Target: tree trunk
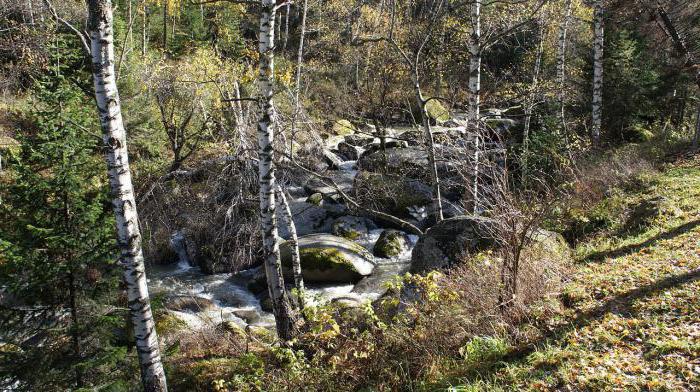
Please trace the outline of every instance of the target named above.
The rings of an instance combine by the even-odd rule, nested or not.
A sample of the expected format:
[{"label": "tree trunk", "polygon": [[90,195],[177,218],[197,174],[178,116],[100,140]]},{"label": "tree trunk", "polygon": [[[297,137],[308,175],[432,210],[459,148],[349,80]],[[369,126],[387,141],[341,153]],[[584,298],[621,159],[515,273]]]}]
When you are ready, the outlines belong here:
[{"label": "tree trunk", "polygon": [[527,181],[527,162],[529,150],[529,135],[531,123],[532,112],[533,112],[537,95],[537,89],[539,82],[539,77],[545,37],[544,38],[545,30],[545,14],[544,11],[539,21],[540,26],[539,33],[539,41],[536,55],[530,94],[525,110],[525,121],[523,134],[521,164],[521,183],[525,184]]},{"label": "tree trunk", "polygon": [[481,135],[479,129],[476,129],[473,135],[473,146],[474,150],[473,155],[473,163],[471,184],[470,184],[472,192],[472,214],[478,215],[480,210],[479,195],[479,175],[480,169],[479,165],[480,155],[480,139]]},{"label": "tree trunk", "polygon": [[146,0],[143,0],[142,28],[141,35],[141,52],[142,58],[145,58],[147,49],[147,35],[148,15],[148,11],[147,4]]},{"label": "tree trunk", "polygon": [[95,95],[103,136],[105,156],[107,162],[112,203],[116,220],[117,240],[120,251],[120,262],[124,268],[124,278],[127,285],[129,308],[134,330],[143,386],[145,391],[167,391],[165,375],[161,361],[160,352],[149,300],[138,218],[127,153],[126,134],[121,114],[120,102],[114,73],[114,46],[112,5],[110,0],[89,0],[88,25],[92,60]]},{"label": "tree trunk", "polygon": [[273,145],[274,139],[274,117],[273,94],[274,60],[275,0],[262,0],[261,9],[259,39],[260,64],[259,75],[259,87],[261,95],[261,107],[262,111],[258,126],[259,173],[260,191],[260,207],[263,244],[263,255],[268,287],[276,322],[277,331],[280,339],[286,342],[292,338],[292,314],[290,304],[286,294],[281,268],[275,208],[275,175]]},{"label": "tree trunk", "polygon": [[416,97],[421,113],[422,124],[424,131],[424,136],[428,155],[433,192],[433,211],[436,217],[436,221],[439,222],[444,219],[443,214],[441,195],[440,179],[438,174],[435,153],[434,138],[431,130],[430,121],[427,113],[426,106],[427,103],[422,94],[421,89],[416,76],[415,87]]},{"label": "tree trunk", "polygon": [[167,0],[164,0],[163,3],[163,51],[167,53],[167,42],[168,28],[167,24],[168,14],[168,8],[167,4],[168,4]]},{"label": "tree trunk", "polygon": [[592,118],[592,139],[595,144],[599,143],[600,139],[601,126],[602,122],[602,100],[603,78],[603,62],[604,40],[604,23],[603,19],[604,13],[602,0],[597,0],[594,4],[594,49],[593,80]]},{"label": "tree trunk", "polygon": [[291,8],[291,3],[287,3],[286,7],[285,18],[285,22],[284,37],[283,42],[282,49],[283,53],[286,49],[288,41],[289,33],[289,20]]},{"label": "tree trunk", "polygon": [[468,115],[469,122],[473,123],[479,120],[480,92],[480,86],[481,48],[481,33],[480,16],[481,0],[474,0],[470,7],[472,29],[469,42],[470,65],[469,72],[469,90],[470,94],[469,98]]},{"label": "tree trunk", "polygon": [[697,114],[696,121],[696,127],[692,145],[693,150],[697,152],[700,141],[700,104],[698,104]]},{"label": "tree trunk", "polygon": [[566,67],[565,69],[566,61],[567,38],[568,30],[568,26],[570,22],[572,9],[572,0],[566,0],[564,13],[564,17],[560,26],[559,32],[557,62],[557,78],[558,92],[557,97],[559,105],[559,117],[561,126],[565,133],[567,128],[565,116],[565,99]]},{"label": "tree trunk", "polygon": [[288,242],[292,250],[292,270],[299,303],[299,308],[304,310],[304,284],[303,280],[297,234],[295,225],[293,220],[293,216],[285,195],[281,186],[277,185],[277,193],[276,191],[278,207],[281,209],[283,219],[287,226],[290,235]]},{"label": "tree trunk", "polygon": [[308,7],[308,0],[303,0],[302,15],[300,31],[299,45],[297,55],[297,62],[295,79],[294,102],[294,112],[292,118],[290,141],[290,145],[289,149],[291,158],[294,156],[294,142],[296,134],[296,124],[300,109],[300,100],[301,80],[303,61],[303,54],[306,29],[306,22]]}]

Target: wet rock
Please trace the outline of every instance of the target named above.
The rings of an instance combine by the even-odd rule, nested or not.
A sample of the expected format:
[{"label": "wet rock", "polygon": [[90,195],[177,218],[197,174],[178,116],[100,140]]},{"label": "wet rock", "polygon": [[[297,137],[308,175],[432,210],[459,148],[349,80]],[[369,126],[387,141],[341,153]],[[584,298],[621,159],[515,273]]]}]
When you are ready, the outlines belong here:
[{"label": "wet rock", "polygon": [[333,224],[331,232],[335,235],[341,237],[351,240],[355,240],[367,235],[370,230],[375,228],[377,226],[370,220],[365,218],[352,216],[344,216],[336,219]]},{"label": "wet rock", "polygon": [[427,206],[431,204],[432,200],[432,188],[428,185],[420,180],[413,179],[397,175],[374,173],[362,171],[355,178],[355,194],[356,198],[359,203],[390,214],[404,218],[411,219],[412,217],[409,210]]},{"label": "wet rock", "polygon": [[353,134],[358,130],[356,128],[350,121],[343,119],[335,121],[332,125],[331,130],[334,135],[338,135],[343,136]]},{"label": "wet rock", "polygon": [[366,147],[371,144],[375,140],[374,136],[366,134],[354,134],[352,135],[348,135],[344,137],[344,142],[347,144],[358,147]]},{"label": "wet rock", "polygon": [[346,161],[354,161],[359,159],[360,151],[357,147],[346,142],[340,142],[337,149],[340,155],[345,158]]},{"label": "wet rock", "polygon": [[485,250],[495,246],[493,235],[495,228],[495,222],[488,218],[464,216],[444,220],[431,228],[418,240],[412,252],[411,271],[415,273],[420,273],[452,266],[460,262],[464,254]]},{"label": "wet rock", "polygon": [[[372,255],[361,246],[344,238],[326,234],[313,234],[301,237],[298,240],[301,259],[302,272],[305,282],[336,283],[351,283],[359,281],[363,277],[372,273],[375,263]],[[282,263],[285,269],[291,269],[292,259],[290,245],[286,242],[280,246]]]},{"label": "wet rock", "polygon": [[240,310],[237,310],[233,312],[234,315],[240,318],[246,322],[246,324],[255,324],[261,321],[261,317],[257,310],[251,309],[244,309]]},{"label": "wet rock", "polygon": [[172,310],[179,311],[183,311],[198,312],[205,311],[214,306],[213,302],[209,299],[201,297],[187,296],[175,296],[167,299],[164,304],[165,308]]},{"label": "wet rock", "polygon": [[383,230],[373,248],[373,255],[384,258],[389,258],[396,257],[404,251],[408,242],[405,233],[395,230]]}]

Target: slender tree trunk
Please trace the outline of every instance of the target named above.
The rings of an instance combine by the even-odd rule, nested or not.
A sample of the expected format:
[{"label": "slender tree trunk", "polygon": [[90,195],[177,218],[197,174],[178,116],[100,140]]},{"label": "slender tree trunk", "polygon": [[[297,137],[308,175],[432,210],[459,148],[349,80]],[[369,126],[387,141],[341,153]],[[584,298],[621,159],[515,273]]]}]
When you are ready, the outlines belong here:
[{"label": "slender tree trunk", "polygon": [[259,75],[259,87],[261,95],[261,107],[262,111],[258,126],[259,171],[260,193],[260,207],[263,242],[263,254],[269,292],[275,317],[277,330],[280,339],[286,342],[292,338],[293,317],[290,304],[286,294],[281,268],[275,207],[275,179],[274,156],[273,150],[275,118],[274,114],[273,91],[274,64],[275,0],[262,0],[261,9],[259,39],[260,64]]},{"label": "slender tree trunk", "polygon": [[35,24],[35,20],[33,6],[33,0],[28,0],[28,8],[30,20],[30,24],[33,25]]},{"label": "slender tree trunk", "polygon": [[525,110],[525,120],[522,145],[523,144],[521,163],[521,183],[525,184],[527,181],[528,168],[527,167],[527,162],[529,151],[529,137],[532,115],[534,108],[537,95],[537,90],[539,82],[539,77],[545,37],[544,36],[545,17],[546,13],[543,12],[539,22],[539,41],[536,55],[530,94]]},{"label": "slender tree trunk", "polygon": [[437,222],[444,220],[441,196],[440,178],[438,174],[435,153],[434,139],[432,133],[428,114],[426,108],[426,101],[423,97],[420,86],[416,81],[415,87],[417,103],[418,103],[421,113],[421,118],[429,161],[432,186],[433,190],[433,208]]},{"label": "slender tree trunk", "polygon": [[113,210],[116,218],[117,240],[120,251],[120,262],[124,268],[124,278],[126,282],[130,310],[134,331],[144,390],[148,392],[167,391],[165,375],[161,361],[158,339],[150,305],[137,212],[129,165],[125,130],[121,114],[120,102],[115,78],[114,61],[114,46],[112,4],[110,0],[89,0],[88,26],[93,66],[93,75],[96,101],[103,133],[105,156],[107,162]]},{"label": "slender tree trunk", "polygon": [[298,243],[298,237],[291,210],[283,190],[281,186],[277,185],[277,198],[278,206],[281,210],[283,219],[287,226],[290,235],[288,241],[289,244],[292,250],[292,268],[293,276],[298,297],[299,308],[303,309],[305,305],[304,302],[304,285],[302,273],[299,248]]},{"label": "slender tree trunk", "polygon": [[699,146],[700,140],[700,104],[699,102],[697,112],[695,132],[693,140],[692,147],[694,151],[697,151]]},{"label": "slender tree trunk", "polygon": [[479,192],[480,154],[481,142],[480,144],[481,135],[480,130],[477,128],[473,135],[473,158],[472,177],[470,187],[471,185],[472,199],[472,204],[471,208],[473,215],[478,215],[480,210],[480,206],[479,199],[480,197]]},{"label": "slender tree trunk", "polygon": [[291,3],[287,3],[286,7],[285,18],[285,23],[284,36],[282,48],[282,51],[285,51],[287,46],[289,34],[289,20],[291,8]]},{"label": "slender tree trunk", "polygon": [[[68,275],[69,301],[72,328],[71,335],[73,343],[73,349],[76,361],[81,362],[81,351],[78,314],[77,309],[77,294],[76,292],[74,271],[71,269]],[[83,375],[79,366],[75,368],[76,387],[79,389],[83,387]]]},{"label": "slender tree trunk", "polygon": [[303,63],[304,44],[306,32],[306,22],[308,7],[308,0],[304,0],[302,8],[302,16],[300,30],[299,46],[297,53],[297,62],[295,79],[294,102],[294,112],[292,118],[290,141],[290,145],[289,150],[292,157],[294,156],[294,142],[296,134],[296,125],[300,110],[300,101],[301,79]]},{"label": "slender tree trunk", "polygon": [[572,9],[572,0],[566,0],[563,19],[560,26],[559,31],[557,62],[557,76],[558,92],[557,96],[559,105],[559,118],[562,129],[566,130],[565,107],[565,99],[566,67],[565,69],[566,61],[567,40],[568,30],[568,26],[570,22]]},{"label": "slender tree trunk", "polygon": [[602,109],[603,69],[604,33],[604,12],[602,0],[597,0],[594,4],[594,42],[593,89],[592,112],[592,141],[597,144],[600,140],[600,136],[602,120]]},{"label": "slender tree trunk", "polygon": [[472,28],[469,43],[470,64],[469,73],[469,93],[468,119],[472,124],[479,120],[480,92],[480,81],[481,75],[480,71],[481,65],[481,18],[481,0],[475,0],[470,4],[471,22]]},{"label": "slender tree trunk", "polygon": [[167,0],[164,0],[163,3],[163,48],[164,52],[167,52],[167,42],[168,28],[167,24],[168,16],[168,8],[167,4],[168,4]]},{"label": "slender tree trunk", "polygon": [[420,109],[422,123],[424,130],[424,134],[429,161],[432,186],[433,190],[433,208],[437,222],[444,220],[441,193],[440,180],[437,168],[433,135],[431,129],[429,117],[427,113],[426,106],[427,103],[422,94],[420,86],[416,74],[415,87],[416,98]]},{"label": "slender tree trunk", "polygon": [[147,50],[147,37],[148,15],[148,9],[146,0],[143,0],[142,6],[143,8],[142,20],[141,41],[141,52],[142,58],[145,58]]}]

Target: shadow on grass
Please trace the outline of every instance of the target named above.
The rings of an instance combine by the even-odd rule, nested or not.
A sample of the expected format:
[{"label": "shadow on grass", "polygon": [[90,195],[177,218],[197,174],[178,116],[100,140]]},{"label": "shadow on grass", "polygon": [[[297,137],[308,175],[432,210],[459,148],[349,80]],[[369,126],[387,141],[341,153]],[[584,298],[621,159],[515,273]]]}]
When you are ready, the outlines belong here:
[{"label": "shadow on grass", "polygon": [[[538,349],[543,347],[548,342],[557,346],[557,341],[576,329],[585,327],[609,313],[632,315],[631,307],[634,301],[641,298],[647,297],[674,287],[700,280],[700,267],[679,275],[674,275],[620,294],[600,305],[592,309],[578,313],[565,324],[545,332],[538,338],[511,350],[504,356],[498,359],[498,363],[487,369],[483,368],[478,371],[476,376],[470,376],[459,378],[460,382],[468,382],[487,379],[508,364],[514,364],[523,360]],[[546,368],[550,371],[556,370],[559,364]]]},{"label": "shadow on grass", "polygon": [[582,263],[597,262],[603,261],[607,258],[613,258],[625,256],[639,251],[644,248],[650,247],[659,241],[671,239],[675,237],[690,231],[696,227],[700,226],[700,220],[694,220],[679,226],[668,231],[657,235],[641,243],[628,245],[622,247],[617,249],[600,252],[595,252],[589,255],[581,261]]}]

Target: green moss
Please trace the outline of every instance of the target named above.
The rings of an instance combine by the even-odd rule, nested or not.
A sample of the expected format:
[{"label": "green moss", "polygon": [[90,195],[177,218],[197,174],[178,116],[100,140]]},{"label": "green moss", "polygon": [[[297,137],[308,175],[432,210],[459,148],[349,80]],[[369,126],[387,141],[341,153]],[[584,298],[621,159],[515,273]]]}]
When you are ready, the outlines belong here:
[{"label": "green moss", "polygon": [[332,133],[336,135],[347,136],[345,135],[355,134],[356,130],[355,126],[347,120],[342,119],[334,122],[332,128]]},{"label": "green moss", "polygon": [[340,267],[349,269],[356,272],[355,268],[351,261],[349,261],[343,252],[334,248],[305,248],[300,250],[301,263],[303,269],[312,269],[322,271]]},{"label": "green moss", "polygon": [[187,323],[175,315],[169,312],[163,314],[156,318],[156,329],[158,334],[165,335],[171,334],[182,330],[187,327]]},{"label": "green moss", "polygon": [[430,118],[435,120],[439,122],[447,122],[450,118],[448,109],[444,107],[444,105],[434,98],[427,103],[425,108],[427,113]]},{"label": "green moss", "polygon": [[321,204],[323,197],[321,193],[314,193],[308,197],[306,201],[311,204],[317,205],[317,206],[321,205]]},{"label": "green moss", "polygon": [[400,254],[403,247],[403,237],[401,233],[397,231],[384,231],[375,244],[373,250],[374,255],[385,258],[389,258],[397,256]]}]

